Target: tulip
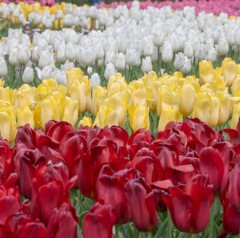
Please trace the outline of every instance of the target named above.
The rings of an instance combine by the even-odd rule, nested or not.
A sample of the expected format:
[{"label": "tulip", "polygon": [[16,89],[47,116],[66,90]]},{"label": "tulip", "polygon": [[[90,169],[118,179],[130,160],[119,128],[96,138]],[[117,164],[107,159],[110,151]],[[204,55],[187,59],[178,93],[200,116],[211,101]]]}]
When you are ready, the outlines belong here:
[{"label": "tulip", "polygon": [[93,122],[92,124],[92,118],[84,116],[82,119],[82,120],[79,121],[78,127],[81,125],[85,126],[83,127],[89,126],[87,127],[92,127]]},{"label": "tulip", "polygon": [[57,61],[61,62],[61,63],[65,62],[66,58],[66,47],[64,42],[60,43],[60,44],[57,50],[57,56],[56,54]]},{"label": "tulip", "polygon": [[109,205],[103,205],[98,202],[92,207],[86,215],[83,220],[83,238],[97,237],[102,238],[112,238],[112,232],[113,224],[114,226],[116,220],[116,216],[114,214],[111,210],[111,206]]},{"label": "tulip", "polygon": [[10,51],[9,58],[9,62],[11,65],[15,65],[15,67],[18,63],[17,58],[17,48],[11,48]]},{"label": "tulip", "polygon": [[141,104],[137,104],[134,108],[134,106],[128,106],[128,110],[129,118],[130,125],[131,127],[134,132],[141,128],[149,129],[150,125],[149,118],[149,108],[146,106]]},{"label": "tulip", "polygon": [[91,84],[91,88],[93,88],[97,86],[100,86],[100,77],[98,73],[93,73],[91,76],[90,82]]},{"label": "tulip", "polygon": [[83,71],[79,68],[71,68],[73,69],[68,69],[66,75],[67,80],[67,84],[68,88],[75,80],[81,80],[83,77]]},{"label": "tulip", "polygon": [[125,185],[126,195],[128,201],[130,213],[132,217],[134,223],[138,230],[143,231],[148,231],[154,229],[157,225],[158,220],[157,218],[156,207],[156,203],[154,197],[154,193],[153,191],[151,192],[150,188],[147,186],[142,178],[136,178],[138,179],[133,179],[128,181]]},{"label": "tulip", "polygon": [[17,49],[17,59],[18,63],[24,65],[28,63],[29,61],[29,59],[30,55],[28,50],[26,46],[22,45],[21,46],[19,45]]},{"label": "tulip", "polygon": [[210,117],[208,123],[208,124],[212,127],[218,126],[217,125],[219,121],[220,113],[220,100],[216,97],[212,96],[214,97],[211,97],[211,112]]},{"label": "tulip", "polygon": [[29,124],[31,128],[34,128],[34,122],[33,113],[30,109],[29,107],[23,107],[25,108],[21,108],[17,110],[17,124],[18,128],[20,126],[24,126],[25,124]]},{"label": "tulip", "polygon": [[62,204],[59,208],[54,210],[53,214],[52,214],[47,226],[48,238],[57,238],[64,237],[75,238],[77,235],[77,223],[75,215],[72,210],[70,206],[67,204]]},{"label": "tulip", "polygon": [[[212,147],[206,147],[201,150],[199,156],[200,161],[199,162],[200,170],[203,174],[207,174],[209,177],[209,183],[213,185],[213,190],[215,194],[218,194],[224,191],[227,185],[228,179],[229,156],[230,151],[228,146],[227,143],[223,142],[222,143],[218,143],[216,144]],[[208,159],[211,158],[211,160]]]},{"label": "tulip", "polygon": [[4,59],[2,58],[0,58],[0,78],[4,77],[7,73],[8,71],[6,63]]},{"label": "tulip", "polygon": [[74,45],[71,43],[67,43],[66,45],[65,52],[66,50],[65,54],[67,59],[71,61],[74,61],[76,57],[76,53]]},{"label": "tulip", "polygon": [[229,50],[229,46],[227,41],[226,38],[220,38],[217,46],[217,50],[219,55],[225,55],[227,54]]},{"label": "tulip", "polygon": [[62,120],[65,121],[69,122],[73,127],[77,121],[78,117],[78,101],[76,100],[72,100],[68,97],[65,98],[63,113]]},{"label": "tulip", "polygon": [[160,131],[164,130],[165,126],[171,121],[181,121],[183,120],[183,116],[180,113],[178,108],[174,106],[170,105],[167,105],[162,108],[162,109],[159,122],[158,129]]},{"label": "tulip", "polygon": [[218,124],[221,125],[227,122],[229,118],[230,112],[230,95],[227,93],[222,93],[217,95],[220,102],[220,111]]},{"label": "tulip", "polygon": [[115,74],[116,72],[115,67],[112,63],[108,63],[106,66],[104,74],[105,79],[108,80],[110,77],[111,76]]},{"label": "tulip", "polygon": [[223,62],[222,63],[222,74],[224,77],[225,82],[226,80],[226,85],[227,87],[231,87],[232,84],[236,76],[237,72],[237,64],[235,62],[228,58],[225,58]]},{"label": "tulip", "polygon": [[208,83],[213,81],[214,77],[214,72],[212,64],[210,61],[200,61],[199,64],[199,75],[201,84],[203,84]]},{"label": "tulip", "polygon": [[125,69],[126,65],[126,59],[124,54],[123,53],[119,53],[116,58],[115,66],[118,71],[123,71]]},{"label": "tulip", "polygon": [[179,96],[179,110],[183,116],[187,116],[192,113],[193,109],[194,109],[195,99],[196,92],[194,87],[190,84],[186,84],[188,83],[184,84],[182,88],[181,89]]},{"label": "tulip", "polygon": [[97,86],[93,88],[92,92],[92,96],[91,111],[93,114],[94,115],[96,116],[97,113],[100,107],[100,106],[105,98],[107,97],[107,92],[106,88],[104,88],[100,86]]},{"label": "tulip", "polygon": [[153,68],[151,59],[149,56],[147,57],[146,58],[142,60],[142,64],[141,68],[142,72],[147,73],[151,71],[152,71]]},{"label": "tulip", "polygon": [[211,111],[211,97],[208,93],[204,92],[205,93],[199,93],[196,95],[196,99],[193,112],[192,114],[192,118],[198,118],[202,121],[206,123],[208,123],[210,119]]},{"label": "tulip", "polygon": [[137,62],[138,58],[137,53],[135,49],[129,49],[128,47],[126,54],[126,64],[129,66],[133,66],[137,64]]},{"label": "tulip", "polygon": [[170,212],[172,220],[175,226],[181,231],[192,233],[198,233],[204,230],[208,224],[210,212],[211,205],[213,201],[213,194],[210,187],[208,186],[208,182],[207,178],[203,175],[196,175],[189,179],[183,189],[176,187],[172,187],[168,188],[169,195],[163,195],[163,200]]},{"label": "tulip", "polygon": [[163,45],[162,54],[162,58],[163,62],[168,63],[172,61],[173,57],[173,50],[171,45],[169,44],[165,44],[167,45]]},{"label": "tulip", "polygon": [[233,96],[236,97],[240,96],[240,79],[239,75],[236,75],[235,79],[234,79],[231,87],[231,91]]},{"label": "tulip", "polygon": [[34,74],[33,69],[34,68],[30,67],[27,66],[24,70],[22,77],[24,83],[30,83],[32,82],[34,78]]}]

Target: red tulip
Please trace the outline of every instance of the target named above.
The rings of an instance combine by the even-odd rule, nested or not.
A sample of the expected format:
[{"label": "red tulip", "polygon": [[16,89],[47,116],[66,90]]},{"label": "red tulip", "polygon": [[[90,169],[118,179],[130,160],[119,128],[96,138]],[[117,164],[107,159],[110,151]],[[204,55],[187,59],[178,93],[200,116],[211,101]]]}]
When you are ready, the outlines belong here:
[{"label": "red tulip", "polygon": [[75,216],[75,214],[72,214],[72,211],[70,206],[69,208],[69,204],[62,204],[59,208],[54,210],[48,223],[47,229],[48,233],[48,238],[65,238],[63,237],[71,238],[75,238],[77,235],[77,222]]},{"label": "red tulip", "polygon": [[62,121],[60,122],[54,121],[50,121],[45,124],[45,134],[55,140],[60,143],[64,136],[64,135],[73,130],[73,129],[70,123]]},{"label": "red tulip", "polygon": [[96,203],[89,211],[85,216],[83,220],[83,228],[82,226],[83,232],[83,238],[91,238],[95,237],[102,238],[111,238],[113,237],[112,232],[113,225],[114,225],[116,220],[116,216],[112,213],[112,210],[110,205],[103,205],[99,203]]},{"label": "red tulip", "polygon": [[235,209],[240,211],[240,163],[239,163],[235,165],[235,166],[231,172],[229,176],[229,180],[228,191],[229,201],[234,208]]},{"label": "red tulip", "polygon": [[11,149],[9,144],[7,141],[0,139],[0,184],[2,184],[7,180],[8,176],[12,173],[14,169],[14,165],[12,157],[12,149]]},{"label": "red tulip", "polygon": [[43,223],[36,219],[32,219],[29,215],[21,214],[22,213],[17,213],[9,217],[9,218],[6,223],[6,227],[11,231],[11,238],[16,238],[14,237],[21,238],[27,238],[25,237],[32,238],[48,238],[47,231]]},{"label": "red tulip", "polygon": [[147,185],[144,180],[140,177],[140,178],[129,180],[125,185],[126,196],[127,198],[132,219],[136,227],[141,231],[148,231],[154,229],[157,225],[158,221],[156,209],[158,201],[156,201],[155,195],[154,191],[151,191],[151,188],[147,186]]},{"label": "red tulip", "polygon": [[[34,189],[31,205],[31,211],[33,215],[33,217],[37,217],[41,219],[41,221],[43,221],[45,225],[47,225],[52,214],[55,208],[59,208],[61,204],[65,202],[69,202],[68,194],[65,193],[63,185],[59,181],[55,180],[57,181],[52,181],[46,184]],[[35,182],[34,180],[33,186],[35,186]]]},{"label": "red tulip", "polygon": [[102,202],[103,204],[110,205],[112,210],[117,216],[117,222],[120,223],[125,223],[129,221],[130,219],[130,215],[127,198],[126,198],[124,186],[128,178],[129,172],[131,173],[131,171],[124,170],[122,174],[116,173],[113,170],[110,165],[104,165],[101,170],[96,184],[96,198],[97,200]]},{"label": "red tulip", "polygon": [[20,195],[18,187],[15,187],[15,183],[17,178],[16,174],[11,174],[8,179],[4,185],[0,185],[0,223],[4,224],[6,220],[7,220],[9,216],[19,211],[20,209]]},{"label": "red tulip", "polygon": [[216,194],[220,193],[224,191],[227,185],[228,180],[229,162],[229,158],[230,152],[228,144],[225,142],[220,142],[222,143],[218,143],[211,147],[206,147],[201,150],[199,155],[200,161],[199,163],[201,172],[209,176],[209,183],[213,185],[213,190]]},{"label": "red tulip", "polygon": [[203,175],[194,175],[191,180],[187,181],[186,185],[182,188],[178,187],[172,187],[168,188],[169,194],[163,195],[163,200],[170,211],[171,217],[175,226],[181,231],[192,233],[198,233],[204,230],[208,224],[210,212],[210,208],[213,201],[213,193],[211,189],[208,185],[208,178]]},{"label": "red tulip", "polygon": [[151,131],[143,129],[140,129],[138,130],[130,136],[129,141],[129,148],[130,158],[133,158],[137,151],[142,148],[146,147],[148,148],[154,139],[153,135],[152,135]]},{"label": "red tulip", "polygon": [[79,134],[75,131],[72,131],[65,135],[61,141],[60,146],[60,148],[61,152],[69,170],[70,176],[71,177],[78,174],[79,160],[86,154],[88,147],[86,138]]},{"label": "red tulip", "polygon": [[224,231],[233,235],[236,235],[240,233],[240,210],[233,206],[231,202],[232,198],[231,195],[228,190],[227,192],[222,194],[220,198],[223,206],[224,211],[223,214],[223,225]]}]

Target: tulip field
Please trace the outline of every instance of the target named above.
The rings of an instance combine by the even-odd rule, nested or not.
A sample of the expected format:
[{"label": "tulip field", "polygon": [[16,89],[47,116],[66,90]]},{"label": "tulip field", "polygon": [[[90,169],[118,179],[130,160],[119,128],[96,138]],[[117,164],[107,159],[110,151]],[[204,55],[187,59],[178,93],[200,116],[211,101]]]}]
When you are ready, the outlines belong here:
[{"label": "tulip field", "polygon": [[68,0],[64,1],[50,0],[30,0],[20,1],[0,0],[0,238],[201,238],[240,238],[240,0],[197,0],[156,1]]}]

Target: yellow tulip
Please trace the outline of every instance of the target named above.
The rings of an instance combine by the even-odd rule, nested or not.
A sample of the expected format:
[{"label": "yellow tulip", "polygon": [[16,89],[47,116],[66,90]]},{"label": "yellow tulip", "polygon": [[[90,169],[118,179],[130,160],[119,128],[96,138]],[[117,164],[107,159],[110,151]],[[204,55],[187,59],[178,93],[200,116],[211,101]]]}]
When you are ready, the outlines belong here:
[{"label": "yellow tulip", "polygon": [[81,125],[85,126],[92,127],[92,119],[89,117],[84,116],[82,120],[80,120],[78,127]]},{"label": "yellow tulip", "polygon": [[224,77],[225,82],[226,80],[226,86],[229,87],[232,85],[234,79],[235,79],[237,72],[237,64],[230,58],[225,58],[222,63],[222,74]]},{"label": "yellow tulip", "polygon": [[0,131],[2,138],[7,140],[11,143],[14,141],[16,132],[16,117],[15,112],[13,107],[9,106],[10,107],[1,108],[0,115]]},{"label": "yellow tulip", "polygon": [[79,101],[75,100],[70,99],[72,98],[66,97],[64,101],[64,106],[62,120],[65,121],[69,122],[72,126],[74,126],[78,119],[78,102]]},{"label": "yellow tulip", "polygon": [[150,108],[154,111],[158,110],[157,109],[157,104],[159,96],[160,89],[162,85],[162,82],[159,80],[157,80],[153,82],[152,93],[152,101],[150,103]]},{"label": "yellow tulip", "polygon": [[29,124],[31,128],[34,128],[35,123],[34,122],[33,112],[31,111],[29,107],[21,107],[23,108],[18,108],[17,111],[17,124],[18,128],[20,126],[24,126],[25,124]]},{"label": "yellow tulip", "polygon": [[12,102],[12,98],[13,90],[7,87],[8,88],[0,87],[0,100],[4,100],[7,101]]},{"label": "yellow tulip", "polygon": [[69,68],[66,74],[67,86],[69,86],[76,80],[81,80],[83,76],[83,73],[81,69],[79,68],[71,68],[70,70]]},{"label": "yellow tulip", "polygon": [[235,98],[236,97],[240,96],[240,74],[236,75],[236,76],[233,82],[231,88],[232,94]]},{"label": "yellow tulip", "polygon": [[69,87],[68,86],[68,91],[69,95],[72,99],[73,100],[78,100],[79,104],[79,112],[80,114],[84,112],[86,110],[87,104],[87,96],[89,93],[91,89],[90,82],[87,77],[83,77],[81,80],[77,80],[73,81]]},{"label": "yellow tulip", "polygon": [[218,98],[214,96],[212,97],[211,98],[211,110],[210,117],[208,123],[209,126],[214,127],[218,124],[219,119],[220,115],[220,102]]},{"label": "yellow tulip", "polygon": [[196,92],[194,87],[190,84],[184,84],[181,90],[180,89],[179,98],[179,109],[181,113],[183,116],[187,116],[192,113],[192,112],[194,108],[195,100],[195,96]]},{"label": "yellow tulip", "polygon": [[149,109],[146,105],[138,104],[134,107],[132,106],[128,106],[128,112],[130,125],[132,129],[134,132],[141,128],[149,129],[150,128],[149,115]]},{"label": "yellow tulip", "polygon": [[240,97],[231,97],[230,100],[230,106],[231,104],[230,109],[230,115],[232,115],[234,107],[236,104],[240,103]]},{"label": "yellow tulip", "polygon": [[128,88],[129,90],[130,99],[129,101],[129,105],[134,107],[138,104],[147,105],[147,94],[146,89],[143,82],[141,81],[135,80],[130,83]]},{"label": "yellow tulip", "polygon": [[178,108],[174,106],[170,105],[164,105],[161,112],[158,128],[159,131],[163,131],[164,130],[166,125],[171,121],[175,121],[179,122],[183,120],[183,117]]},{"label": "yellow tulip", "polygon": [[214,68],[213,70],[212,62],[203,60],[199,62],[199,75],[201,84],[209,83],[209,82],[213,81],[214,77]]},{"label": "yellow tulip", "polygon": [[236,129],[237,128],[238,120],[239,122],[240,112],[240,103],[239,103],[235,105],[233,109],[233,111],[231,123],[230,127],[233,129]]},{"label": "yellow tulip", "polygon": [[95,117],[97,113],[100,107],[100,106],[105,98],[107,97],[107,89],[105,87],[97,86],[93,88],[92,93],[91,108],[91,112],[92,112]]},{"label": "yellow tulip", "polygon": [[231,105],[231,101],[230,100],[231,96],[229,94],[225,93],[218,93],[216,96],[219,98],[220,102],[220,112],[218,125],[221,125],[227,122],[229,118],[231,107],[230,109]]},{"label": "yellow tulip", "polygon": [[201,92],[196,95],[196,98],[193,112],[191,117],[194,118],[198,118],[202,121],[206,123],[208,123],[210,118],[211,112],[211,96],[206,92]]}]

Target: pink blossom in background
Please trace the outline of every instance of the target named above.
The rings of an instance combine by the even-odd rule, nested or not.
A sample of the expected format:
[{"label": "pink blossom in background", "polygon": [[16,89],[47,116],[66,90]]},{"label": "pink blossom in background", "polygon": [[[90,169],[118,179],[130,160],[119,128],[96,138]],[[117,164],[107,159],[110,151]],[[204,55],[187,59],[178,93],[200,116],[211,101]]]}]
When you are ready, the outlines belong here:
[{"label": "pink blossom in background", "polygon": [[[144,2],[140,2],[140,7],[141,9],[145,9],[150,6],[154,7],[159,8],[166,6],[170,6],[173,10],[182,10],[185,6],[195,7],[196,15],[200,12],[213,13],[216,15],[218,15],[222,13],[226,13],[230,15],[240,16],[240,0],[203,0],[199,1],[191,0],[183,0],[181,1],[177,0],[174,2],[170,1],[154,2],[148,0]],[[132,5],[132,1],[130,1],[126,3],[124,2],[113,2],[110,4],[100,3],[99,7],[110,8],[115,8],[120,5],[126,5],[130,9]]]},{"label": "pink blossom in background", "polygon": [[55,3],[55,1],[53,0],[41,0],[41,5],[46,6],[53,6]]},{"label": "pink blossom in background", "polygon": [[[27,4],[32,4],[36,2],[37,1],[31,0],[0,0],[0,4],[1,2],[6,3],[16,3],[16,4],[20,2],[29,3]],[[53,0],[41,0],[41,5],[44,6],[53,6],[55,3],[55,1]]]}]

